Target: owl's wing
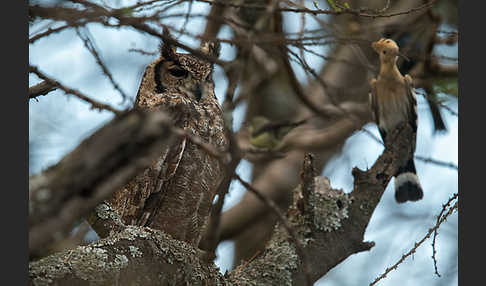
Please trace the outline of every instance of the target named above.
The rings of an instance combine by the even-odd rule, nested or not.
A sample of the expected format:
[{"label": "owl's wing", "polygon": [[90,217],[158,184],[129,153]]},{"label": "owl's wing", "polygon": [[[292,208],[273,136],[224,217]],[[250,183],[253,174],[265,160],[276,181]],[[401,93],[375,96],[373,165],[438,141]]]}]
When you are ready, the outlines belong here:
[{"label": "owl's wing", "polygon": [[157,180],[157,184],[155,189],[152,193],[160,192],[161,189],[164,182],[168,181],[176,172],[185,149],[186,143],[186,137],[179,139],[177,143],[170,146],[165,153],[161,161],[156,163],[161,165],[161,166]]},{"label": "owl's wing", "polygon": [[115,211],[116,210],[125,224],[134,225],[144,225],[152,214],[152,211],[157,200],[153,198],[162,198],[164,193],[164,184],[170,180],[176,172],[184,152],[186,145],[186,138],[179,138],[173,144],[163,151],[161,156],[155,161],[153,165],[146,169],[131,180],[120,190],[107,200]]},{"label": "owl's wing", "polygon": [[171,145],[160,159],[156,163],[154,167],[158,170],[157,177],[152,178],[153,182],[152,189],[146,192],[145,202],[141,205],[141,214],[137,223],[137,225],[144,226],[154,217],[165,194],[163,190],[164,186],[175,174],[178,168],[186,146],[186,138],[184,137],[177,140],[177,143]]}]

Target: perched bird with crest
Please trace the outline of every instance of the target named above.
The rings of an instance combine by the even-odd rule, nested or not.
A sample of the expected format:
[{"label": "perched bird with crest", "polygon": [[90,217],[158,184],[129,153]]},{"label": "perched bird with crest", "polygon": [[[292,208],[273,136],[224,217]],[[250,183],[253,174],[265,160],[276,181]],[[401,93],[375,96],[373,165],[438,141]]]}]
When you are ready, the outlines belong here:
[{"label": "perched bird with crest", "polygon": [[397,202],[402,203],[408,201],[416,201],[423,198],[423,191],[416,172],[413,155],[415,150],[417,126],[418,122],[417,113],[417,105],[412,78],[407,74],[403,77],[398,69],[396,62],[400,54],[398,45],[392,40],[383,38],[372,43],[372,48],[379,54],[380,64],[380,71],[377,78],[370,81],[371,88],[370,99],[370,105],[374,119],[378,127],[381,136],[385,144],[387,139],[386,135],[395,128],[402,122],[408,123],[411,127],[414,133],[413,138],[410,138],[410,144],[413,144],[413,152],[404,165],[400,167],[395,177],[395,198]]},{"label": "perched bird with crest", "polygon": [[[160,151],[160,157],[147,169],[142,172],[116,193],[108,202],[120,215],[125,224],[145,226],[164,231],[175,238],[197,246],[205,229],[214,197],[224,174],[223,165],[217,158],[212,157],[199,146],[182,136],[168,148]],[[223,115],[214,92],[213,71],[214,65],[191,54],[177,53],[176,48],[165,40],[160,47],[160,56],[146,68],[138,91],[134,108],[141,108],[151,110],[162,110],[170,115],[175,126],[195,136],[221,150],[226,150],[228,143],[228,138],[224,128]],[[219,54],[219,45],[212,42],[202,42],[201,52],[217,58]],[[171,39],[168,30],[164,30],[164,34]]]}]

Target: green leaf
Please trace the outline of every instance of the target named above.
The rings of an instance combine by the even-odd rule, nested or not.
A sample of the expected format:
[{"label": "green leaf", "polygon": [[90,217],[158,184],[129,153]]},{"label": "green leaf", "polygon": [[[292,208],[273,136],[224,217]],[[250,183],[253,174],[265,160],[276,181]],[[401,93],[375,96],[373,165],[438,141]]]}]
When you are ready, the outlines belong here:
[{"label": "green leaf", "polygon": [[341,8],[337,7],[337,6],[334,1],[335,0],[326,0],[326,1],[328,4],[334,11],[339,12],[341,11]]},{"label": "green leaf", "polygon": [[442,93],[447,94],[453,96],[457,98],[458,96],[458,83],[457,78],[442,78],[438,79],[434,79],[433,84],[433,88],[435,93]]},{"label": "green leaf", "polygon": [[121,8],[120,11],[123,16],[132,16],[133,10],[133,8]]}]

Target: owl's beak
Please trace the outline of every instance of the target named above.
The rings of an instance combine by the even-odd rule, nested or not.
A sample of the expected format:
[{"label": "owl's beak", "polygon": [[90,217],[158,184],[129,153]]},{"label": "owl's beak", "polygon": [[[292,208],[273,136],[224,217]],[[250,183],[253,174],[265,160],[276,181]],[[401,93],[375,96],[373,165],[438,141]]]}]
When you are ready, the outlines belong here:
[{"label": "owl's beak", "polygon": [[197,101],[200,101],[201,97],[202,99],[203,90],[204,92],[203,87],[204,89],[203,84],[197,84],[195,89],[194,92],[195,97]]}]

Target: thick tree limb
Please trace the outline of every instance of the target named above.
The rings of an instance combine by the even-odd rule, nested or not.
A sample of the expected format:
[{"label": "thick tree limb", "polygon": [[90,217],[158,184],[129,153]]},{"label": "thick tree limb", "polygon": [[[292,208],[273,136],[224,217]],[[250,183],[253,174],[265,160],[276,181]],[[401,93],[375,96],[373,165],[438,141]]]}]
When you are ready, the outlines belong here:
[{"label": "thick tree limb", "polygon": [[[183,242],[177,241],[162,232],[148,228],[129,226],[101,241],[50,256],[29,264],[29,272],[32,285],[103,285],[179,285],[186,283],[196,285],[303,285],[304,277],[303,265],[286,230],[279,224],[265,250],[251,262],[234,270],[229,276],[222,277],[215,267],[204,262],[204,253]],[[293,203],[287,214],[287,219],[295,231],[310,262],[311,281],[315,281],[352,254],[370,249],[375,243],[363,241],[364,232],[375,209],[381,198],[388,183],[402,161],[412,151],[411,144],[407,141],[412,129],[407,126],[396,130],[390,134],[392,145],[388,146],[370,170],[362,171],[354,168],[353,173],[355,180],[353,191],[347,194],[340,190],[331,189],[328,178],[315,177],[307,170],[303,180],[314,180],[314,182],[303,181],[306,199],[300,186],[293,191]]]},{"label": "thick tree limb", "polygon": [[29,264],[30,285],[65,285],[69,286],[80,285],[180,285],[222,285],[223,278],[215,266],[204,262],[198,258],[201,252],[184,242],[175,240],[168,235],[160,231],[142,227],[128,226],[126,229],[107,238],[86,246],[81,246],[71,251],[66,251],[58,253]]},{"label": "thick tree limb", "polygon": [[69,231],[76,219],[85,214],[99,203],[121,187],[140,171],[149,166],[160,153],[161,149],[170,144],[175,136],[170,130],[171,126],[171,120],[165,113],[159,112],[148,113],[141,110],[132,110],[115,118],[84,141],[73,151],[67,155],[57,164],[38,175],[32,176],[29,181],[29,252],[35,251],[64,232]]},{"label": "thick tree limb", "polygon": [[[409,138],[411,131],[411,127],[405,126],[396,130],[389,135],[394,144],[389,146],[377,160],[370,170],[364,171],[354,168],[353,175],[355,180],[353,191],[347,194],[340,190],[331,189],[329,179],[322,177],[315,177],[314,186],[308,182],[302,182],[309,193],[307,200],[302,192],[302,184],[293,191],[294,202],[287,214],[287,218],[298,234],[305,247],[306,256],[310,259],[309,269],[313,283],[335,266],[351,255],[371,248],[375,243],[363,241],[365,231],[374,210],[378,204],[388,183],[397,170],[402,161],[412,150]],[[286,230],[280,225],[275,231],[264,252],[257,257],[254,261],[245,266],[240,266],[233,271],[230,277],[232,282],[243,285],[247,285],[251,282],[257,285],[303,285],[305,280],[303,265],[299,260],[290,237],[286,234]]]}]

